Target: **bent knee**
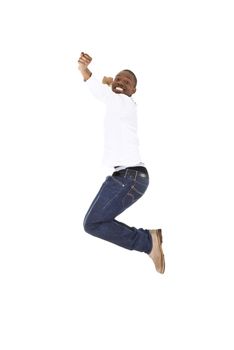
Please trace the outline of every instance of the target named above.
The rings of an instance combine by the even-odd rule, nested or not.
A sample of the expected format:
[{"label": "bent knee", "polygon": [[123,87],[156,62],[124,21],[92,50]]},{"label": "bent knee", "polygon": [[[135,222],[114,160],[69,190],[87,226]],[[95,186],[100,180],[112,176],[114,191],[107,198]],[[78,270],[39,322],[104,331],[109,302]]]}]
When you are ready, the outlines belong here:
[{"label": "bent knee", "polygon": [[84,231],[90,234],[94,234],[95,228],[96,227],[95,223],[94,223],[89,220],[85,219],[83,223]]},{"label": "bent knee", "polygon": [[88,220],[84,220],[83,223],[83,225],[84,231],[88,233],[89,229],[89,225],[90,226],[88,222],[86,221]]}]

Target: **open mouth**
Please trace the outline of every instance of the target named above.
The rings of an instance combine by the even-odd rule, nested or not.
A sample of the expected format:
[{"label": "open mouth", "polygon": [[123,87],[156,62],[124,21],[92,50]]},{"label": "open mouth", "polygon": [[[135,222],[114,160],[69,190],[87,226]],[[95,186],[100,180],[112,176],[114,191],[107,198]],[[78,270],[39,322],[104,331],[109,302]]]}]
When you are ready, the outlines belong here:
[{"label": "open mouth", "polygon": [[115,90],[119,92],[123,92],[123,88],[117,86],[116,88],[115,86]]}]

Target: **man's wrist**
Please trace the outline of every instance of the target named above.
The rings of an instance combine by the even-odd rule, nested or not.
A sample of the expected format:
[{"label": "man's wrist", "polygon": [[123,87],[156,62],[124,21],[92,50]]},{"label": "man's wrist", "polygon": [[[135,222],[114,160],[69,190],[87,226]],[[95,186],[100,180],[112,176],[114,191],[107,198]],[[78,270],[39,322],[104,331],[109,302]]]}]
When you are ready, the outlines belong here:
[{"label": "man's wrist", "polygon": [[83,76],[84,80],[85,81],[89,79],[91,77],[92,73],[87,67],[85,68],[81,68],[80,71]]},{"label": "man's wrist", "polygon": [[85,73],[84,80],[85,81],[89,79],[91,77],[92,73],[91,71],[87,69]]}]

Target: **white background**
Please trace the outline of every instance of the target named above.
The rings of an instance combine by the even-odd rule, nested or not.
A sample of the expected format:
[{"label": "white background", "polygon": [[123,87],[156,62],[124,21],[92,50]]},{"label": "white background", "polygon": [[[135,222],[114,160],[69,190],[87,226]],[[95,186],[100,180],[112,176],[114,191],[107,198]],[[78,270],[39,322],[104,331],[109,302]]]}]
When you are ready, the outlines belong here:
[{"label": "white background", "polygon": [[[121,1],[54,1],[50,0],[32,1],[1,1],[0,12],[1,52],[0,57],[0,169],[1,232],[0,251],[0,293],[1,349],[47,350],[56,349],[108,350],[131,349],[233,349],[233,233],[234,176],[233,165],[233,90],[234,73],[233,35],[234,31],[232,1]],[[164,234],[164,248],[166,260],[166,273],[162,276],[156,273],[153,265],[147,255],[128,251],[92,237],[84,233],[82,223],[86,211],[108,172],[101,166],[103,106],[88,93],[77,68],[77,60],[82,50],[94,57],[90,69],[99,76],[112,75],[125,68],[132,69],[138,77],[138,91],[134,97],[138,105],[141,153],[150,173],[151,182],[145,196],[119,218],[130,225],[143,228],[162,227]]]}]

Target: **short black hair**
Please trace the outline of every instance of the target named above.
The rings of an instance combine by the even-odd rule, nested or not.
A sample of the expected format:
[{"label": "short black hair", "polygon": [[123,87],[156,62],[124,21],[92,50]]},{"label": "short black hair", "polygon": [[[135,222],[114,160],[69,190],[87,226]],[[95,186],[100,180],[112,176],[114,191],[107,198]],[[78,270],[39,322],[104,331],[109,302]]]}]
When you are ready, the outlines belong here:
[{"label": "short black hair", "polygon": [[124,69],[123,71],[130,73],[133,77],[134,78],[135,86],[137,85],[137,78],[135,74],[130,70],[128,69]]}]

